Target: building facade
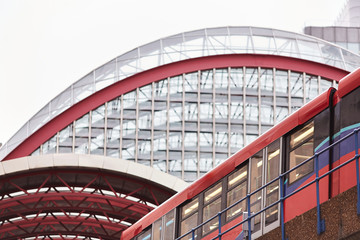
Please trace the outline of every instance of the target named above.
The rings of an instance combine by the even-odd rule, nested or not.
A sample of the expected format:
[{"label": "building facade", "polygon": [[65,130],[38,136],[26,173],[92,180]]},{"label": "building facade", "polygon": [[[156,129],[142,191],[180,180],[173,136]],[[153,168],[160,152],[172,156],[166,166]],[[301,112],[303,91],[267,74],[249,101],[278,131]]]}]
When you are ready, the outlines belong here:
[{"label": "building facade", "polygon": [[[36,236],[94,239],[117,239],[121,232],[176,192],[182,189],[220,163],[329,87],[337,87],[337,81],[360,65],[360,56],[331,43],[305,35],[272,29],[249,27],[223,27],[182,33],[152,42],[119,56],[95,69],[54,98],[21,128],[0,150],[0,179],[4,187],[1,192],[3,211],[9,211],[1,219],[0,238],[30,238]],[[54,195],[55,200],[47,199]]]}]

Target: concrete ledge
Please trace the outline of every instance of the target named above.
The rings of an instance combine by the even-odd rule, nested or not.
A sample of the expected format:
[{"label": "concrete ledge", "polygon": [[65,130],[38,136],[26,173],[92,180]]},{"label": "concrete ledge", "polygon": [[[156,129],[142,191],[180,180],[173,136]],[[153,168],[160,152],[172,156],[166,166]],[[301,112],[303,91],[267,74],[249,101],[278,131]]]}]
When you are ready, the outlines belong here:
[{"label": "concrete ledge", "polygon": [[188,183],[176,177],[147,166],[137,163],[125,160],[102,156],[79,154],[47,154],[49,155],[31,156],[9,160],[0,162],[0,176],[23,171],[52,168],[65,168],[70,167],[106,170],[128,175],[156,183],[172,190],[178,192],[184,189],[188,186]]},{"label": "concrete ledge", "polygon": [[4,161],[2,163],[4,170],[5,174],[9,174],[11,173],[24,171],[29,170],[28,159],[28,157],[23,157],[14,160],[15,162],[12,160]]}]

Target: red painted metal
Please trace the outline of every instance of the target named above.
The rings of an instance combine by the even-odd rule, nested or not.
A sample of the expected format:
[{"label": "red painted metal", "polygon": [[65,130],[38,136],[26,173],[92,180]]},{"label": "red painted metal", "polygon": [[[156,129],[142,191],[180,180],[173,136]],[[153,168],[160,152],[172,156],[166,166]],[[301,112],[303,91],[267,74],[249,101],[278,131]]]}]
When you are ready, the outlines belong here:
[{"label": "red painted metal", "polygon": [[[58,237],[62,235],[106,239],[119,239],[122,231],[154,209],[153,205],[149,205],[148,199],[155,203],[161,204],[164,200],[159,201],[159,195],[165,194],[170,196],[174,193],[159,186],[153,186],[149,183],[127,176],[122,176],[110,171],[86,169],[71,169],[58,168],[50,170],[40,169],[25,173],[0,176],[0,239],[20,239],[31,237],[56,235]],[[122,184],[116,186],[117,182],[126,180],[128,184],[123,190]],[[67,237],[62,239],[71,239]]]},{"label": "red painted metal", "polygon": [[339,88],[338,93],[340,98],[341,98],[352,91],[360,86],[360,80],[359,82],[360,76],[360,68],[355,71],[351,73],[339,81]]},{"label": "red painted metal", "polygon": [[140,73],[118,82],[93,94],[87,98],[74,105],[58,116],[53,119],[29,137],[3,159],[6,160],[26,156],[30,154],[43,143],[59,131],[83,115],[108,101],[137,88],[165,78],[199,70],[203,70],[215,68],[238,67],[246,66],[247,67],[254,67],[273,68],[289,70],[311,74],[338,81],[349,72],[319,63],[288,57],[256,54],[234,54],[230,55],[220,55],[191,59],[165,65],[146,71]]}]

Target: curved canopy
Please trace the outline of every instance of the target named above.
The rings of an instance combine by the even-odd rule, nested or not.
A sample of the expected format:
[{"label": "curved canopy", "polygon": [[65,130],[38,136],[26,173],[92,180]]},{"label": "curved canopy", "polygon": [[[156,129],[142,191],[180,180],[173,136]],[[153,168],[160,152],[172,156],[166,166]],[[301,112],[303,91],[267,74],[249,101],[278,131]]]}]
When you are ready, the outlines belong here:
[{"label": "curved canopy", "polygon": [[117,57],[94,70],[70,86],[51,101],[36,114],[0,149],[0,159],[2,159],[25,139],[49,121],[70,107],[94,93],[114,83],[140,72],[170,63],[193,58],[223,54],[241,54],[245,53],[262,54],[286,56],[318,62],[352,72],[360,63],[360,56],[331,43],[312,37],[301,34],[272,29],[252,27],[220,27],[187,32],[171,36],[149,43]]},{"label": "curved canopy", "polygon": [[181,180],[168,174],[160,172],[152,168],[133,162],[89,155],[63,154],[36,156],[20,158],[0,163],[0,210],[1,214],[0,219],[0,238],[28,238],[36,236],[40,237],[52,237],[60,234],[66,238],[83,237],[89,237],[109,239],[119,239],[121,232],[177,192],[185,188],[187,184]]}]

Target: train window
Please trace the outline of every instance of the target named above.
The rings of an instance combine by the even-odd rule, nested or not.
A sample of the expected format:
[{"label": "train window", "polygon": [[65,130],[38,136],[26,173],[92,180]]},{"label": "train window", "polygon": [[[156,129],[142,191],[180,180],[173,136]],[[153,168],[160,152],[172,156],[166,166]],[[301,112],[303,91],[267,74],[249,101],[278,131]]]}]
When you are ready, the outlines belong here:
[{"label": "train window", "polygon": [[186,233],[192,229],[193,228],[197,226],[198,220],[198,210],[199,202],[198,198],[194,199],[194,200],[182,207],[181,214],[181,220],[182,218],[181,225],[181,229],[180,234],[182,235]]},{"label": "train window", "polygon": [[[311,122],[298,131],[294,133],[290,136],[290,143],[289,164],[289,168],[291,169],[311,157],[314,153],[314,122]],[[289,179],[289,183],[291,184],[314,170],[314,161],[312,160],[300,167],[290,173]]]},{"label": "train window", "polygon": [[[230,175],[229,174],[227,185],[228,185],[227,200],[227,204],[226,208],[232,205],[239,200],[245,197],[247,193],[247,165],[246,165]],[[226,212],[226,219],[227,221],[233,217],[238,215],[242,213],[246,207],[246,198],[245,200],[239,203],[230,209]]]},{"label": "train window", "polygon": [[[174,239],[175,229],[175,210],[173,210],[171,211],[165,215],[164,220],[164,235],[163,239],[166,240],[172,240]],[[155,237],[154,239],[156,239]]]},{"label": "train window", "polygon": [[160,217],[160,219],[153,223],[153,239],[161,239],[162,227],[162,220]]},{"label": "train window", "polygon": [[[215,215],[219,212],[221,211],[221,200],[222,186],[222,182],[220,182],[205,192],[204,197],[203,218],[203,222],[207,221],[207,220]],[[219,219],[215,218],[203,226],[203,232],[202,230],[203,235],[204,235],[217,228],[218,226],[218,220]]]},{"label": "train window", "polygon": [[[269,145],[267,148],[266,183],[271,181],[279,176],[280,166],[280,140],[277,140]],[[275,182],[269,185],[266,189],[266,207],[277,201],[279,196],[279,181],[275,181]],[[267,225],[277,220],[278,218],[278,206],[276,205],[265,211],[265,224]]]},{"label": "train window", "polygon": [[151,228],[150,228],[137,237],[137,240],[151,240],[152,235],[151,232]]},{"label": "train window", "polygon": [[[252,192],[256,190],[262,186],[262,179],[263,157],[263,151],[261,150],[250,159],[251,165],[250,164],[251,169],[250,182],[250,192]],[[250,200],[251,202],[251,212],[257,213],[261,210],[262,192],[263,191],[258,191],[258,192],[252,195]],[[260,228],[260,222],[261,218],[259,213],[254,219],[255,223],[254,232],[259,230]]]}]

